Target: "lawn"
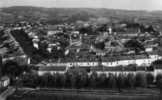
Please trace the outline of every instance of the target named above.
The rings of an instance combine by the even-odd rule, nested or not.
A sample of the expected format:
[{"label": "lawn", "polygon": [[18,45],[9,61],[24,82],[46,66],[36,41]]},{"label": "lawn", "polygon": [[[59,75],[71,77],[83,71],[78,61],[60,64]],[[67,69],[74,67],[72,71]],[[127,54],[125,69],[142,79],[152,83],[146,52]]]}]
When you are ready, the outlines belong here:
[{"label": "lawn", "polygon": [[[23,92],[21,91],[16,92],[18,93],[14,93],[18,95],[14,95],[8,98],[8,100],[77,100],[75,99],[80,100],[159,100],[159,91],[153,90],[145,89],[127,90],[123,90],[123,92],[121,93],[116,92],[112,92],[104,90],[87,91],[78,91],[68,90],[64,91],[60,90],[58,91],[54,91],[50,89],[51,90],[40,90],[32,91],[22,95]],[[130,90],[130,94],[129,92]]]}]

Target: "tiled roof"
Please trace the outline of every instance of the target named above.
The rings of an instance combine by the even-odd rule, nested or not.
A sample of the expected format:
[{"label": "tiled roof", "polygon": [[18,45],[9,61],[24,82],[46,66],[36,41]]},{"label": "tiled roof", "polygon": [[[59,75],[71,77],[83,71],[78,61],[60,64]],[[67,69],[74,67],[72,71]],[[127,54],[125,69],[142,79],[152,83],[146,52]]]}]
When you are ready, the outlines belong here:
[{"label": "tiled roof", "polygon": [[65,71],[66,69],[65,65],[64,67],[59,66],[61,67],[54,67],[50,66],[52,67],[39,67],[39,69],[37,70],[42,71]]},{"label": "tiled roof", "polygon": [[92,69],[91,67],[91,71],[146,71],[146,67],[93,67]]}]

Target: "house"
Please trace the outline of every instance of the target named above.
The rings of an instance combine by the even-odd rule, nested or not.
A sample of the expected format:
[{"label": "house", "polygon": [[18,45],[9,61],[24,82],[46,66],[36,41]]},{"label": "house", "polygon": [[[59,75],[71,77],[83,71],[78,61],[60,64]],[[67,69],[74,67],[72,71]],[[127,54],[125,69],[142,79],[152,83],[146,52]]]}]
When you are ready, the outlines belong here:
[{"label": "house", "polygon": [[48,31],[47,34],[49,36],[56,34],[56,32],[54,31]]},{"label": "house", "polygon": [[52,53],[52,51],[55,47],[58,51],[59,50],[61,49],[60,44],[59,42],[55,42],[57,43],[52,43],[48,44],[47,51],[50,53]]},{"label": "house", "polygon": [[152,52],[153,50],[153,48],[149,47],[145,48],[145,51],[148,52]]},{"label": "house", "polygon": [[34,36],[33,41],[32,39],[33,45],[36,49],[39,49],[39,45],[38,44],[40,40],[39,40],[38,36]]},{"label": "house", "polygon": [[3,87],[7,87],[10,83],[10,78],[6,76],[2,77],[1,76],[0,83],[0,87],[2,88]]},{"label": "house", "polygon": [[0,25],[0,30],[3,30],[4,28],[5,27]]},{"label": "house", "polygon": [[161,76],[162,74],[162,68],[160,67],[155,69],[154,70],[154,77],[155,77],[160,74]]},{"label": "house", "polygon": [[55,30],[49,30],[48,32],[47,30],[47,35],[50,36],[54,35],[58,33],[63,33],[63,31]]}]

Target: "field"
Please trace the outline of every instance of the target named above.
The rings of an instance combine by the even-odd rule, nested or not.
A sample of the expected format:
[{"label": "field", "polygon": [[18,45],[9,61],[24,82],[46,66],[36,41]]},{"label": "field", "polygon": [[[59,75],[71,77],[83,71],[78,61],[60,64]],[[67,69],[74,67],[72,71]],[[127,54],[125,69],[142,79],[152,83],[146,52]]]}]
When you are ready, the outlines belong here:
[{"label": "field", "polygon": [[[124,90],[120,93],[116,90],[88,90],[66,89],[39,89],[41,90],[36,90],[28,92],[23,91],[19,91],[12,96],[7,99],[10,100],[77,100],[75,99],[80,100],[160,100],[159,95],[159,91],[155,89],[138,89]],[[24,92],[25,94],[22,93]]]}]

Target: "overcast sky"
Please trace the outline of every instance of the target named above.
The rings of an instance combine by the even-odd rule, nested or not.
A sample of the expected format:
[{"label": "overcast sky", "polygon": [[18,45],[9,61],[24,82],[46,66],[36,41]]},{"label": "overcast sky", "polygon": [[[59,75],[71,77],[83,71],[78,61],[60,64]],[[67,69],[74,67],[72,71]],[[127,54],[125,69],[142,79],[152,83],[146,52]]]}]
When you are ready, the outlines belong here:
[{"label": "overcast sky", "polygon": [[106,8],[121,9],[138,10],[162,10],[162,0],[0,0],[0,7],[17,6],[31,6],[48,7],[65,7],[74,8],[78,7],[85,8]]}]

